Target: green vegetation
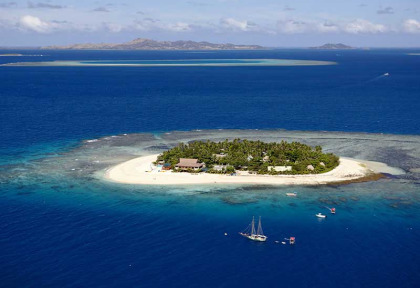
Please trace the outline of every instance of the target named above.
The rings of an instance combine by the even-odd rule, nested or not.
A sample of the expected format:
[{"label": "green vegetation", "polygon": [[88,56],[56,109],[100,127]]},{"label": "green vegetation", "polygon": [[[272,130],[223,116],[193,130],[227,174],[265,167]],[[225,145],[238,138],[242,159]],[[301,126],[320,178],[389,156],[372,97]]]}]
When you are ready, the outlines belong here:
[{"label": "green vegetation", "polygon": [[[157,161],[163,161],[171,164],[173,168],[178,162],[180,158],[193,158],[205,163],[209,173],[231,173],[235,170],[253,171],[259,174],[269,174],[273,175],[282,174],[315,174],[328,172],[338,166],[339,162],[339,158],[335,155],[331,153],[323,153],[321,147],[317,146],[313,148],[307,145],[297,142],[288,143],[284,141],[279,142],[265,143],[261,141],[252,141],[236,139],[232,141],[226,140],[222,142],[202,141],[197,141],[186,144],[182,143],[175,147],[159,155]],[[285,169],[290,169],[290,171],[277,171],[273,168],[269,170],[269,166],[281,166]]]}]

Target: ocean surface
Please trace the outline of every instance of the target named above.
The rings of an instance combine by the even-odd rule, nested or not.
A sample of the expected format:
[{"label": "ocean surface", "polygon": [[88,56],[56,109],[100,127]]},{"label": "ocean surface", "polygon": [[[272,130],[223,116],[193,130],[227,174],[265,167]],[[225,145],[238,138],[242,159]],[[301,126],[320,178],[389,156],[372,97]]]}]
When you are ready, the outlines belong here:
[{"label": "ocean surface", "polygon": [[[0,287],[256,287],[417,287],[420,279],[420,57],[408,53],[419,53],[418,49],[385,49],[334,51],[285,49],[261,51],[88,51],[0,50],[0,54],[19,53],[27,56],[0,56],[0,63],[55,61],[99,61],[112,64],[115,60],[136,61],[197,60],[212,63],[219,59],[287,59],[337,62],[335,66],[114,67],[0,66]],[[101,175],[108,167],[137,156],[160,152],[181,142],[203,139],[223,140],[237,137],[270,141],[300,141],[343,156],[382,162],[405,171],[404,175],[390,175],[378,181],[336,186],[301,187],[220,185],[160,186],[122,185],[105,181]],[[237,235],[251,222],[252,216],[261,216],[265,234],[269,237],[267,243],[255,243]],[[280,244],[291,236],[296,236],[296,246]],[[314,216],[320,211],[329,216],[321,221]],[[336,207],[337,215],[329,215],[327,207]],[[297,192],[297,198],[285,197],[286,192]]]}]

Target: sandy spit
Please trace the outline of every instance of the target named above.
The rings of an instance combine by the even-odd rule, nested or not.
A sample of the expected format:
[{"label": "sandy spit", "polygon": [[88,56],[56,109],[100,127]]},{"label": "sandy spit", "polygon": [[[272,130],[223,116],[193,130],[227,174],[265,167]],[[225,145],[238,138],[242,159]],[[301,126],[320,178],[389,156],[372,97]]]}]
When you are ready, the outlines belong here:
[{"label": "sandy spit", "polygon": [[340,165],[333,170],[324,174],[302,175],[278,175],[274,176],[268,175],[248,175],[248,173],[243,173],[236,176],[200,173],[201,174],[179,173],[174,173],[170,171],[159,171],[153,168],[152,162],[156,160],[158,154],[136,158],[107,169],[105,172],[104,178],[109,181],[130,184],[161,185],[209,184],[219,183],[242,184],[261,184],[284,185],[323,185],[332,183],[347,182],[354,180],[361,179],[382,172],[377,169],[377,164],[370,167],[368,162],[349,158],[340,158]]}]

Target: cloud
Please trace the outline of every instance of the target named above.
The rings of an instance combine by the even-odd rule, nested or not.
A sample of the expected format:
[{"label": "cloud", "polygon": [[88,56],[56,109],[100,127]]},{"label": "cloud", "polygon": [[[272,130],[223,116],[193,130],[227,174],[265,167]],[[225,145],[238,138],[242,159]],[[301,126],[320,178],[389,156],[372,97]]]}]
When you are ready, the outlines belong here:
[{"label": "cloud", "polygon": [[0,19],[0,28],[8,28],[10,26],[8,22],[2,19]]},{"label": "cloud", "polygon": [[403,29],[405,32],[412,33],[420,33],[420,22],[414,19],[407,19],[403,24]]},{"label": "cloud", "polygon": [[52,20],[51,23],[60,24],[68,24],[71,22],[66,21],[56,20]]},{"label": "cloud", "polygon": [[202,6],[206,6],[210,5],[208,3],[193,1],[187,1],[186,3],[193,6],[199,6],[204,7]]},{"label": "cloud", "polygon": [[304,21],[297,19],[290,19],[286,20],[281,20],[277,22],[277,33],[290,34],[313,33],[348,33],[352,34],[371,33],[380,33],[390,31],[383,25],[379,24],[375,24],[363,19],[358,19],[354,21],[350,22],[339,22],[335,23],[327,20],[321,21]]},{"label": "cloud", "polygon": [[315,29],[318,32],[324,33],[333,32],[338,32],[340,31],[340,27],[336,24],[329,22],[323,22],[325,23],[320,23],[316,24]]},{"label": "cloud", "polygon": [[50,32],[51,28],[52,28],[50,24],[47,22],[42,21],[40,18],[34,16],[28,15],[24,15],[26,16],[21,17],[19,22],[19,26],[24,29],[34,31],[40,33],[46,33]]},{"label": "cloud", "polygon": [[189,24],[184,22],[166,23],[165,23],[158,19],[148,18],[143,18],[145,19],[135,21],[134,25],[131,26],[126,28],[130,30],[153,31],[163,31],[180,32],[184,32],[193,30],[193,26]]},{"label": "cloud", "polygon": [[130,24],[123,24],[106,21],[94,24],[75,23],[60,19],[57,19],[46,21],[38,17],[30,15],[26,15],[21,17],[18,22],[5,22],[0,19],[0,27],[4,27],[10,29],[18,29],[22,31],[28,31],[46,34],[47,33],[52,33],[62,31],[85,32],[96,32],[101,31],[115,33],[126,31],[158,31],[181,32],[186,32],[202,28],[201,26],[195,24],[195,26],[185,22],[164,22],[159,19],[147,18],[133,22]]},{"label": "cloud", "polygon": [[284,21],[278,21],[277,24],[277,28],[279,32],[287,34],[292,34],[303,33],[309,31],[310,26],[308,26],[306,22],[297,20],[286,20]]},{"label": "cloud", "polygon": [[122,31],[124,27],[121,25],[113,23],[103,23],[104,28],[108,31],[113,33],[117,33]]},{"label": "cloud", "polygon": [[387,32],[388,29],[385,26],[381,24],[375,24],[366,20],[362,19],[358,19],[354,21],[349,23],[344,26],[343,31],[344,31],[351,34],[370,33],[380,33]]},{"label": "cloud", "polygon": [[0,3],[0,8],[7,8],[16,7],[17,5],[17,3],[15,2],[8,2],[4,3]]},{"label": "cloud", "polygon": [[295,8],[291,7],[290,7],[287,5],[286,5],[283,10],[286,11],[292,11],[297,10]]},{"label": "cloud", "polygon": [[[399,26],[387,26],[364,19],[335,19],[325,16],[325,18],[311,19],[294,16],[294,13],[289,13],[287,18],[281,18],[277,21],[256,23],[250,20],[230,17],[222,18],[215,18],[211,20],[191,22],[179,19],[169,20],[164,18],[160,19],[153,17],[142,16],[137,14],[138,20],[127,20],[126,22],[114,21],[104,18],[89,22],[77,21],[72,22],[72,18],[53,16],[50,17],[38,15],[26,15],[20,18],[3,19],[2,29],[17,29],[23,31],[30,31],[40,33],[52,33],[60,31],[83,32],[99,31],[117,33],[135,31],[158,32],[179,32],[214,33],[218,34],[223,33],[248,33],[271,34],[278,35],[285,34],[289,35],[296,34],[307,34],[311,33],[316,35],[337,33],[346,34],[370,34],[393,33],[420,33],[420,24],[418,20],[411,19],[401,22]],[[98,13],[108,11],[109,6],[104,5],[95,9]]]},{"label": "cloud", "polygon": [[66,7],[61,5],[56,5],[52,4],[39,2],[39,3],[28,2],[28,8],[32,9],[39,8],[57,9],[62,9]]},{"label": "cloud", "polygon": [[387,7],[383,8],[382,10],[382,8],[377,11],[377,14],[394,14],[394,11],[392,7]]},{"label": "cloud", "polygon": [[168,30],[176,32],[188,31],[192,30],[192,28],[190,24],[182,22],[178,22],[176,23],[168,24],[164,27],[166,27],[166,30]]},{"label": "cloud", "polygon": [[243,21],[237,20],[233,18],[223,18],[221,19],[220,20],[220,25],[224,28],[234,31],[253,31],[258,30],[258,26],[256,23],[249,21]]},{"label": "cloud", "polygon": [[110,12],[110,10],[105,7],[98,7],[92,10],[90,11],[95,12]]},{"label": "cloud", "polygon": [[338,32],[342,30],[340,26],[337,24],[327,21],[318,22],[314,21],[304,21],[296,19],[290,19],[288,20],[281,20],[277,22],[277,31],[280,33],[289,34],[312,33],[321,33]]},{"label": "cloud", "polygon": [[26,15],[21,17],[18,22],[13,25],[13,28],[18,29],[22,31],[28,31],[46,34],[47,33],[51,33],[59,31],[69,30],[78,31],[82,31],[86,30],[81,25],[77,24],[64,20],[53,20],[47,21],[43,20],[38,17],[30,15]]}]

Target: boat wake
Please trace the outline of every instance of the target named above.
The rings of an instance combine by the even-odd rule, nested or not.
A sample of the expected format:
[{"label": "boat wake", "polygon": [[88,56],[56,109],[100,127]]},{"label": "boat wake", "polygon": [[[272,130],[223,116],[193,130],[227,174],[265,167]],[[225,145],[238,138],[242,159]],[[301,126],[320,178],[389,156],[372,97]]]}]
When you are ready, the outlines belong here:
[{"label": "boat wake", "polygon": [[367,81],[365,82],[368,83],[372,82],[377,81],[390,76],[390,74],[389,73],[385,73],[381,75]]}]

